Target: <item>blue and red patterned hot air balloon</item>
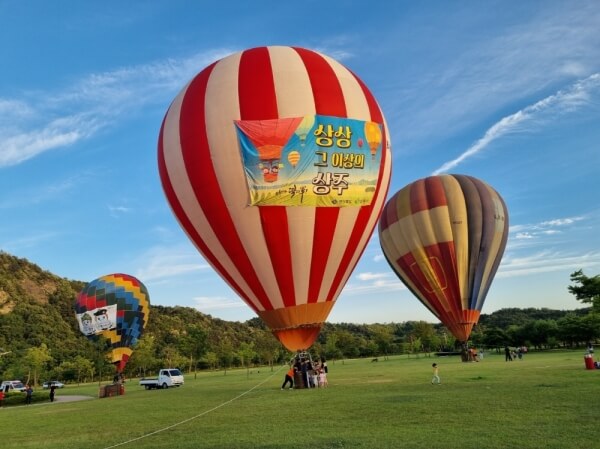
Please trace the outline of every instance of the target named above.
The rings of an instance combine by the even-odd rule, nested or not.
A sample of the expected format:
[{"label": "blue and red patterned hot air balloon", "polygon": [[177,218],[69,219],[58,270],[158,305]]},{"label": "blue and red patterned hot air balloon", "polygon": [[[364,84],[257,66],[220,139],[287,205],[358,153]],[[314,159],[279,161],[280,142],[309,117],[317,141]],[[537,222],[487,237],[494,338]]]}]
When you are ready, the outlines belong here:
[{"label": "blue and red patterned hot air balloon", "polygon": [[94,280],[86,285],[78,295],[75,304],[76,316],[81,332],[91,339],[106,338],[110,347],[110,354],[112,362],[116,365],[117,372],[122,372],[133,351],[132,350],[141,336],[148,321],[150,303],[147,289],[141,281],[134,277],[126,274],[110,274]]},{"label": "blue and red patterned hot air balloon", "polygon": [[504,201],[491,186],[473,177],[462,175],[439,175],[418,180],[402,188],[386,203],[379,224],[379,234],[381,247],[390,266],[413,294],[439,319],[460,342],[466,342],[474,325],[478,322],[482,306],[500,262],[506,245],[508,233],[508,213]]}]

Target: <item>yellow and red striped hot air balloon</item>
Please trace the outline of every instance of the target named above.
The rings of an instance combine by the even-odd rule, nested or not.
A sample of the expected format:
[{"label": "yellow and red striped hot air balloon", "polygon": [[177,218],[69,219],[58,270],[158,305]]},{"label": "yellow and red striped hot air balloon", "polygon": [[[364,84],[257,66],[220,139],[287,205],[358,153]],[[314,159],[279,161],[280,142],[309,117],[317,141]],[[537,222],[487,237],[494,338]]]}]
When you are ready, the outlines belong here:
[{"label": "yellow and red striped hot air balloon", "polygon": [[299,152],[294,150],[288,153],[288,162],[293,166],[291,167],[295,168],[299,161],[301,156]]},{"label": "yellow and red striped hot air balloon", "polygon": [[[164,119],[158,143],[158,163],[163,188],[173,211],[182,227],[206,260],[271,329],[276,337],[291,351],[308,349],[316,338],[333,305],[355,266],[376,224],[388,190],[391,167],[389,141],[382,113],[374,97],[361,80],[338,62],[320,53],[297,47],[272,46],[254,48],[231,55],[214,63],[195,76],[173,101]],[[313,163],[305,165],[316,172],[308,178],[301,178],[296,168],[293,188],[295,205],[262,206],[252,202],[244,157],[241,151],[241,139],[250,137],[248,154],[255,151],[256,160],[261,160],[258,147],[271,144],[247,135],[246,124],[280,121],[297,126],[306,121],[306,116],[318,117],[313,137],[302,146],[302,158],[309,157],[320,165],[318,173]],[[372,188],[360,183],[370,168],[364,161],[364,151],[353,150],[356,136],[364,134],[364,122],[375,122],[382,132],[381,147],[371,176]],[[281,175],[277,179],[257,180],[259,193],[283,181]]]},{"label": "yellow and red striped hot air balloon", "polygon": [[459,175],[439,175],[418,180],[401,189],[386,203],[379,225],[380,244],[390,266],[409,289],[449,330],[461,343],[467,341],[473,327],[478,321],[484,301],[501,260],[508,238],[508,215],[506,205],[498,193],[486,183],[471,176]]}]

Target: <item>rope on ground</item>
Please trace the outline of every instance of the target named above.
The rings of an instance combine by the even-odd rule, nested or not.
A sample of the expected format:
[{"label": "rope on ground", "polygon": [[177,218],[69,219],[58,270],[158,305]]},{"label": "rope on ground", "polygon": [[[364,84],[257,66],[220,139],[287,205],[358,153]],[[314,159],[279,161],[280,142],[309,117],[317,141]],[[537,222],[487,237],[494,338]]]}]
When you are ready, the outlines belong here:
[{"label": "rope on ground", "polygon": [[152,432],[147,433],[135,438],[106,447],[103,449],[110,449],[125,445],[157,434],[168,430],[196,419],[216,410],[223,407],[248,394],[268,381],[280,371],[283,365],[272,374],[264,380],[248,390],[229,400],[208,410],[189,418]]}]

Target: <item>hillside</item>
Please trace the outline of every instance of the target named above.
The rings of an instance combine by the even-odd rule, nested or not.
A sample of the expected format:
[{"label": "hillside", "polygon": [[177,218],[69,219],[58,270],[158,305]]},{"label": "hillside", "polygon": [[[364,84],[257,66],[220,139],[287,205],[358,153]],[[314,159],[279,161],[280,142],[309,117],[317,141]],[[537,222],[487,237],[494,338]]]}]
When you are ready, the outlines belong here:
[{"label": "hillside", "polygon": [[[115,369],[103,358],[106,352],[102,342],[91,342],[80,333],[74,314],[73,304],[77,294],[84,286],[84,282],[60,278],[30,262],[0,251],[0,378],[26,378],[38,376],[43,379],[50,377],[68,381],[96,378],[100,374],[107,377]],[[126,375],[144,374],[165,365],[182,367],[191,370],[198,368],[227,368],[234,366],[281,363],[289,359],[291,355],[272,335],[259,318],[255,318],[242,323],[219,320],[189,307],[168,307],[153,304],[145,332],[127,365]],[[489,315],[483,314],[471,337],[472,344],[489,347],[502,347],[507,344],[535,346],[539,348],[580,344],[600,338],[600,314],[589,313],[590,309],[563,311],[544,309],[513,309],[500,310]],[[374,357],[389,354],[436,351],[453,347],[455,342],[442,325],[422,322],[379,324],[325,323],[317,341],[310,350],[316,355],[324,355],[328,358]]]}]

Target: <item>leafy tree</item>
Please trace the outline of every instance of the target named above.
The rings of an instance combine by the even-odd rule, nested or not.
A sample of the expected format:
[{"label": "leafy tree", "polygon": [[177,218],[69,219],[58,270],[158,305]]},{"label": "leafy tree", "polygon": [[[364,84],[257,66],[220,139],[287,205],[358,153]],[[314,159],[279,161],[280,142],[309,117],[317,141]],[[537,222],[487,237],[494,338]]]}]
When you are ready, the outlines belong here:
[{"label": "leafy tree", "polygon": [[570,275],[570,281],[576,284],[568,286],[568,291],[575,296],[578,301],[585,304],[591,304],[595,310],[600,311],[600,275],[598,275],[591,277],[584,275],[582,270],[578,270]]},{"label": "leafy tree", "polygon": [[409,344],[408,349],[411,353],[415,354],[418,359],[419,354],[422,350],[423,346],[421,339],[417,337],[411,337],[409,341]]},{"label": "leafy tree", "polygon": [[580,317],[574,314],[568,314],[557,322],[558,328],[558,337],[561,341],[570,346],[576,345],[577,346],[591,340],[590,335],[590,331],[585,324],[582,317]]},{"label": "leafy tree", "polygon": [[204,360],[207,365],[212,369],[216,369],[219,360],[218,356],[215,352],[209,351],[204,355],[203,361]]},{"label": "leafy tree", "polygon": [[237,352],[241,360],[242,366],[246,366],[247,371],[247,375],[249,375],[250,363],[252,359],[256,356],[256,352],[254,349],[254,343],[241,343],[240,347]]},{"label": "leafy tree", "polygon": [[439,343],[439,339],[436,335],[435,329],[432,324],[424,321],[419,321],[414,324],[413,330],[410,335],[413,341],[419,340],[421,345],[419,350],[423,350],[426,352],[430,352],[432,348],[437,346]]},{"label": "leafy tree", "polygon": [[325,356],[328,360],[332,360],[339,359],[343,357],[342,351],[338,348],[337,343],[338,345],[338,339],[336,333],[331,333],[328,337],[324,348],[324,352]]},{"label": "leafy tree", "polygon": [[[26,350],[24,357],[24,363],[28,368],[30,373],[33,372],[33,383],[28,378],[28,382],[36,386],[38,385],[39,375],[44,368],[46,364],[52,360],[52,356],[50,355],[50,351],[46,345],[43,343],[38,347],[32,347]],[[30,378],[31,374],[27,377]]]},{"label": "leafy tree", "polygon": [[376,324],[371,327],[372,337],[377,347],[379,354],[383,354],[385,360],[386,360],[393,347],[394,337],[393,329],[389,326],[385,325]]},{"label": "leafy tree", "polygon": [[226,375],[227,370],[231,365],[233,360],[234,354],[233,346],[229,338],[224,338],[219,344],[217,348],[217,352],[219,361],[224,369],[224,375]]},{"label": "leafy tree", "polygon": [[263,331],[258,333],[255,343],[256,352],[262,361],[267,363],[271,368],[273,370],[274,361],[278,358],[283,349],[281,343],[269,332]]},{"label": "leafy tree", "polygon": [[92,379],[95,373],[95,367],[92,361],[82,356],[76,356],[73,361],[66,361],[61,364],[61,369],[65,374],[65,378],[68,380],[72,379],[77,381],[77,383],[85,382],[89,379]]},{"label": "leafy tree", "polygon": [[341,352],[345,358],[351,358],[359,356],[358,342],[357,337],[349,331],[344,329],[334,331],[336,346]]},{"label": "leafy tree", "polygon": [[128,368],[136,371],[144,377],[146,376],[148,371],[158,369],[159,362],[155,355],[156,348],[154,335],[145,334],[139,339],[131,358],[128,362]]},{"label": "leafy tree", "polygon": [[179,345],[180,350],[183,355],[189,358],[189,372],[194,368],[195,379],[197,375],[196,368],[196,363],[203,355],[207,349],[206,345],[207,333],[201,327],[193,325],[188,325],[183,334],[180,338]]}]

